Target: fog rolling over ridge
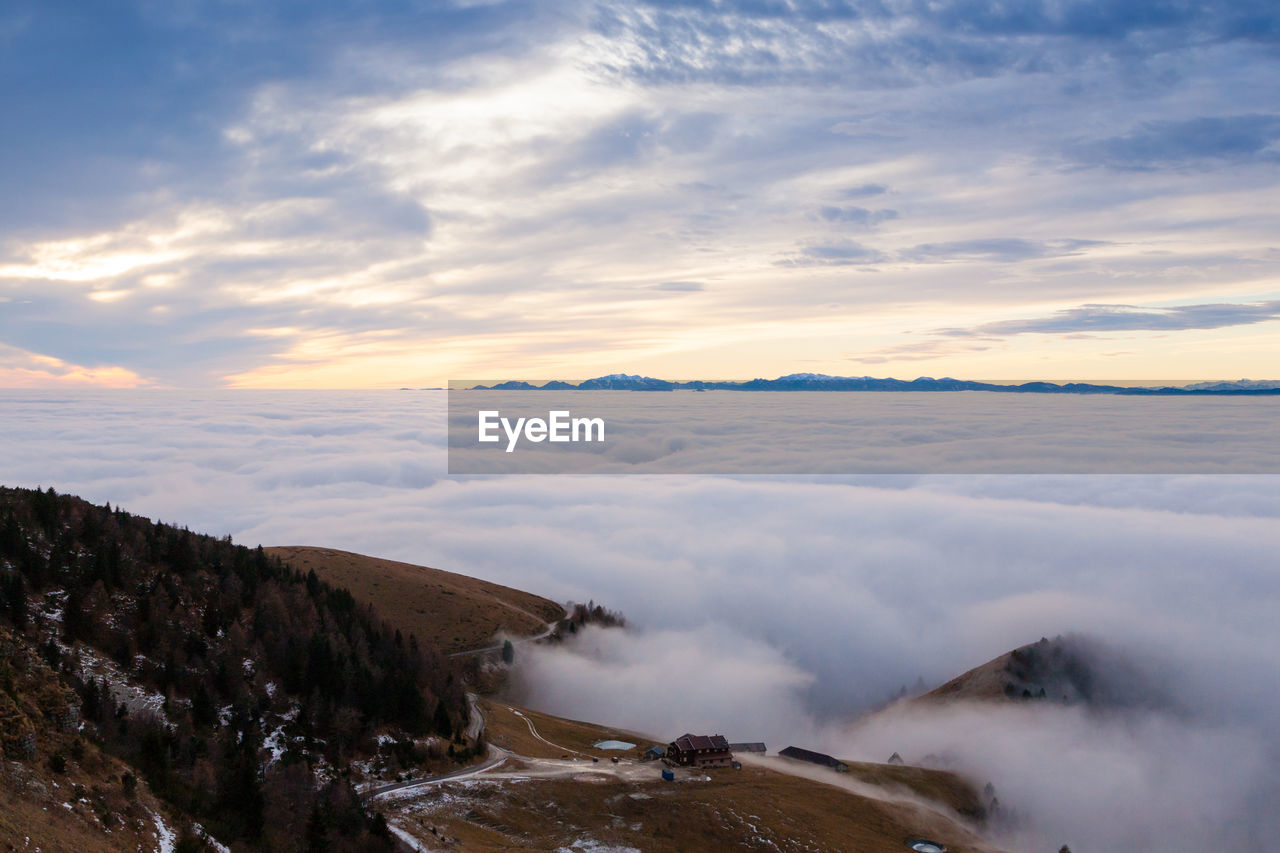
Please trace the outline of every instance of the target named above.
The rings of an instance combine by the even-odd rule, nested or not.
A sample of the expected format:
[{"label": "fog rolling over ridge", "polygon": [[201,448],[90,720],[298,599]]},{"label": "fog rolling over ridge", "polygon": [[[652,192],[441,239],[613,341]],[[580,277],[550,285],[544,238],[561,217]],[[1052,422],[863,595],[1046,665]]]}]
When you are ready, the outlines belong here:
[{"label": "fog rolling over ridge", "polygon": [[[1162,654],[1136,660],[1092,638],[1073,637],[1079,655],[1071,680],[1048,678],[1049,696],[1070,698],[901,701],[859,717],[843,719],[816,714],[803,699],[813,677],[782,660],[774,650],[705,627],[689,632],[630,633],[616,629],[588,629],[564,646],[525,649],[517,669],[515,696],[554,713],[607,721],[661,737],[686,730],[723,732],[732,740],[764,740],[772,751],[797,744],[848,759],[881,762],[898,752],[908,763],[957,770],[981,785],[992,782],[998,802],[987,830],[1010,850],[1055,850],[1064,842],[1074,851],[1199,851],[1261,848],[1280,828],[1273,805],[1280,796],[1280,747],[1273,727],[1275,704],[1235,705],[1245,684],[1224,680],[1200,687],[1207,672],[1177,674],[1186,663]],[[843,677],[860,679],[856,653]]]},{"label": "fog rolling over ridge", "polygon": [[[698,729],[881,761],[897,750],[909,761],[944,754],[996,786],[1003,807],[1019,814],[1015,849],[1206,851],[1280,836],[1270,804],[1280,799],[1280,758],[1273,721],[1280,718],[1280,486],[1273,477],[882,477],[878,478],[518,477],[457,481],[444,478],[443,394],[333,393],[6,395],[0,438],[25,452],[0,458],[0,482],[49,486],[216,534],[230,533],[243,544],[316,544],[445,568],[561,599],[595,600],[626,613],[634,632],[587,632],[574,644],[536,651],[522,647],[518,662],[533,702],[549,711],[669,737]],[[1074,632],[1095,638],[1145,676],[1167,702],[1115,709],[1014,702],[997,710],[950,707],[881,714],[859,728],[852,719],[922,677],[931,687],[1025,643]]]}]

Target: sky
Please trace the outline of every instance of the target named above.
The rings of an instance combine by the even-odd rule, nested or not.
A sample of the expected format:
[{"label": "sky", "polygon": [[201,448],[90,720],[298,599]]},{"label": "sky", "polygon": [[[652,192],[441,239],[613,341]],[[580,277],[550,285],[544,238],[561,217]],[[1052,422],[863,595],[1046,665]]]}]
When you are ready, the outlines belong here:
[{"label": "sky", "polygon": [[[1274,475],[770,477],[642,476],[516,476],[461,479],[445,477],[445,392],[185,391],[64,391],[57,389],[0,392],[0,447],[0,484],[48,487],[249,545],[313,544],[428,565],[512,585],[559,601],[592,599],[627,616],[628,631],[588,632],[576,643],[545,649],[521,645],[516,660],[526,703],[543,710],[670,739],[687,730],[714,732],[779,748],[792,743],[849,758],[883,761],[896,750],[911,763],[942,755],[978,781],[991,780],[1003,805],[1023,816],[1005,849],[1201,853],[1206,850],[1263,848],[1280,830],[1274,804],[1280,795],[1280,574],[1280,483]],[[1161,701],[1114,714],[1035,705],[876,716],[854,726],[859,715],[921,679],[930,687],[1039,637],[1075,633],[1092,638],[1154,688]]]},{"label": "sky", "polygon": [[13,0],[0,9],[0,387],[363,388],[438,386],[455,377],[588,377],[621,371],[677,378],[745,378],[793,373],[994,379],[1265,379],[1280,355],[1280,203],[1280,12],[1269,0],[1030,0],[1014,4],[971,0],[706,0],[702,2],[244,2],[121,0],[91,4]]}]

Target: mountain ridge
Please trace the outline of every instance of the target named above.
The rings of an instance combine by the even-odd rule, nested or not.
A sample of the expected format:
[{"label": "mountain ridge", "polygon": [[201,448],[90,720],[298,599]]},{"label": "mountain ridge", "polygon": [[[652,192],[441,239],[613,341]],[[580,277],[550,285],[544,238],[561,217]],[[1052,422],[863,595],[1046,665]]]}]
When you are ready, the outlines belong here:
[{"label": "mountain ridge", "polygon": [[1082,634],[1070,633],[1050,639],[1045,637],[998,656],[951,679],[938,687],[908,701],[921,704],[934,704],[958,701],[1043,701],[1064,705],[1080,705],[1095,711],[1109,711],[1128,708],[1167,709],[1174,705],[1170,697],[1154,683],[1149,675],[1124,653],[1095,638]]},{"label": "mountain ridge", "polygon": [[1143,396],[1280,396],[1280,382],[1244,380],[1229,382],[1207,382],[1184,386],[1157,385],[1143,386],[1124,386],[1095,383],[1034,381],[1012,384],[922,376],[912,380],[870,377],[844,377],[810,373],[794,373],[771,379],[757,378],[741,381],[715,380],[668,380],[632,374],[619,373],[587,379],[577,383],[555,380],[539,385],[526,381],[514,380],[488,385],[479,384],[465,390],[496,390],[547,391],[580,390],[670,391],[814,391],[837,392],[938,392],[977,391],[1013,393]]}]

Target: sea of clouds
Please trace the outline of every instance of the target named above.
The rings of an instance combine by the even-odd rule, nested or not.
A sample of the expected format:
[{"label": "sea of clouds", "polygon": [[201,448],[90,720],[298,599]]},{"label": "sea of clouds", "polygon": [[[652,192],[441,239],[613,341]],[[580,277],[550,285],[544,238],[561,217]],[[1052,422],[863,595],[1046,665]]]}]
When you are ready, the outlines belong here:
[{"label": "sea of clouds", "polygon": [[[445,400],[441,392],[24,392],[0,392],[0,483],[49,487],[249,544],[318,544],[446,568],[567,600],[596,600],[626,613],[629,631],[590,631],[564,647],[522,651],[518,666],[527,702],[547,710],[671,738],[684,731],[721,731],[733,740],[765,740],[772,750],[792,743],[870,760],[941,755],[996,786],[1002,803],[1022,817],[1007,842],[1019,849],[1200,851],[1261,844],[1280,832],[1269,805],[1280,798],[1280,566],[1280,481],[1270,476],[966,476],[751,478],[687,476],[446,478]],[[1099,714],[1076,708],[1021,707],[883,714],[857,727],[850,721],[919,678],[931,686],[1019,645],[1069,631],[1099,636],[1159,682],[1169,701],[1157,709]]]}]

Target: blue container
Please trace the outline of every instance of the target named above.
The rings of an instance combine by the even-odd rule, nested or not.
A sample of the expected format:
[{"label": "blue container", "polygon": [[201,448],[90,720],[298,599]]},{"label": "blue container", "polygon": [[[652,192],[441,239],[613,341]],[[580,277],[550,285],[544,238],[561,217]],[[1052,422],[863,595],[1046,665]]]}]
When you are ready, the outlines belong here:
[{"label": "blue container", "polygon": [[668,769],[664,769],[662,772],[662,776],[663,780],[668,781],[674,781],[674,772]]}]

